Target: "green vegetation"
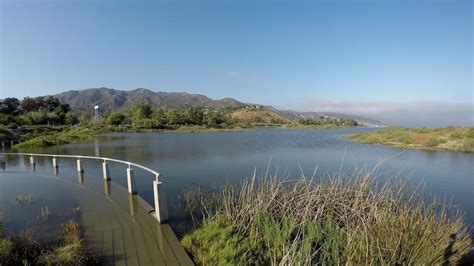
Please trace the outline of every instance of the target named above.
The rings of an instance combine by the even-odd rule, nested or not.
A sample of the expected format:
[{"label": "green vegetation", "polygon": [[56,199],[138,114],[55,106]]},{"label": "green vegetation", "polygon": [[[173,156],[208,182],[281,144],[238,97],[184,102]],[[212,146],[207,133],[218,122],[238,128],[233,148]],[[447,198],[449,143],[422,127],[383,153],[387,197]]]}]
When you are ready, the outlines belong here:
[{"label": "green vegetation", "polygon": [[0,110],[0,124],[5,125],[11,129],[16,129],[20,126],[27,125],[49,125],[53,126],[58,125],[73,125],[77,123],[77,116],[71,112],[69,106],[66,104],[62,104],[58,99],[51,97],[44,97],[32,98],[26,97],[21,102],[15,98],[5,98],[2,102]]},{"label": "green vegetation", "polygon": [[32,195],[25,195],[21,194],[16,197],[16,203],[24,205],[22,204],[29,204],[33,203],[34,200]]},{"label": "green vegetation", "polygon": [[262,108],[242,108],[244,109],[239,109],[232,112],[231,115],[232,118],[242,123],[256,123],[277,124],[286,124],[291,123],[289,119],[271,110],[267,110]]},{"label": "green vegetation", "polygon": [[41,148],[56,145],[75,143],[93,140],[97,134],[112,132],[131,132],[173,130],[192,132],[201,131],[219,131],[240,130],[248,128],[267,126],[283,126],[289,128],[333,128],[345,126],[357,126],[357,121],[350,119],[343,119],[327,117],[308,117],[296,122],[277,112],[259,106],[231,107],[217,109],[194,107],[179,109],[168,109],[154,108],[146,102],[139,103],[127,110],[109,113],[95,119],[88,113],[73,113],[67,104],[62,104],[58,99],[51,97],[26,98],[21,101],[15,98],[7,98],[2,101],[0,107],[0,124],[5,125],[0,128],[0,140],[11,140],[21,138],[24,142],[13,147],[27,149]]},{"label": "green vegetation", "polygon": [[60,235],[59,245],[50,250],[43,251],[38,260],[39,265],[85,265],[98,264],[98,262],[88,248],[86,248],[82,239],[78,224],[72,221],[69,221],[61,226],[59,235]]},{"label": "green vegetation", "polygon": [[187,189],[180,195],[189,211],[194,217],[203,216],[203,222],[200,227],[190,234],[184,237],[181,243],[199,265],[311,265],[319,263],[323,264],[428,265],[447,263],[456,263],[464,257],[471,247],[471,240],[465,223],[459,210],[450,205],[423,198],[423,193],[410,189],[406,183],[395,181],[381,181],[371,173],[357,172],[350,176],[336,176],[327,181],[314,182],[305,178],[298,180],[284,180],[276,177],[266,178],[252,178],[244,182],[241,187],[227,186],[205,194],[202,189]]},{"label": "green vegetation", "polygon": [[14,133],[10,130],[6,128],[2,127],[0,127],[0,140],[11,140],[16,139],[16,134]]},{"label": "green vegetation", "polygon": [[380,144],[393,146],[403,148],[408,148],[428,150],[445,150],[465,152],[474,152],[474,128],[450,127],[445,128],[386,128],[371,132],[350,134],[346,136],[349,139],[359,142],[373,144]]},{"label": "green vegetation", "polygon": [[88,127],[71,128],[58,132],[46,134],[44,133],[36,137],[30,139],[14,146],[16,148],[42,148],[57,145],[75,143],[90,141],[94,139],[96,135],[107,132],[105,128],[97,127],[90,127],[86,126]]},{"label": "green vegetation", "polygon": [[50,244],[43,246],[38,243],[30,236],[26,235],[18,236],[14,236],[6,238],[3,234],[3,220],[0,216],[0,265],[97,265],[99,262],[89,248],[86,247],[81,237],[81,233],[78,224],[73,221],[69,221],[61,226],[58,243],[52,245]]}]

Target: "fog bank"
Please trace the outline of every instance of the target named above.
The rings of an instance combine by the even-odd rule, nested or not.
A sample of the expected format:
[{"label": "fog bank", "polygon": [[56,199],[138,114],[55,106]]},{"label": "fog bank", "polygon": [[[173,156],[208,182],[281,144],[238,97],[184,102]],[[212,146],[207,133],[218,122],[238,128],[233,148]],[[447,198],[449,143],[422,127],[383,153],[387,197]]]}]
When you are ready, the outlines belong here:
[{"label": "fog bank", "polygon": [[472,99],[471,101],[459,102],[430,102],[426,101],[410,102],[369,101],[348,101],[326,100],[312,100],[292,109],[300,111],[333,112],[361,116],[377,120],[389,125],[397,125],[409,127],[432,127],[455,126],[474,126],[474,109]]}]

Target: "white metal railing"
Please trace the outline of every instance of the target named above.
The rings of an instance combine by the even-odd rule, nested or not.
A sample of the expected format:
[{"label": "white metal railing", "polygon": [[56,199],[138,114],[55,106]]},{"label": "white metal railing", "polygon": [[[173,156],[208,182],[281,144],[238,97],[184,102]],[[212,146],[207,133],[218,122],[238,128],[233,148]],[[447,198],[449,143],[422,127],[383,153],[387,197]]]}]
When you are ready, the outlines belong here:
[{"label": "white metal railing", "polygon": [[[154,170],[139,164],[122,160],[104,157],[73,155],[43,154],[27,153],[0,153],[1,155],[6,155],[29,156],[29,161],[30,165],[36,165],[35,157],[47,157],[52,158],[52,167],[59,167],[58,158],[72,158],[76,159],[77,171],[80,172],[84,172],[81,159],[87,159],[103,161],[102,166],[103,180],[111,180],[109,169],[107,162],[113,162],[127,165],[127,180],[128,192],[131,194],[137,194],[134,172],[132,166],[138,168],[142,169],[154,175],[155,179],[153,182],[154,199],[155,211],[155,216],[160,223],[166,223],[168,220],[168,212],[162,184],[159,180],[160,174]],[[5,170],[6,166],[6,162],[2,162],[1,166]]]}]

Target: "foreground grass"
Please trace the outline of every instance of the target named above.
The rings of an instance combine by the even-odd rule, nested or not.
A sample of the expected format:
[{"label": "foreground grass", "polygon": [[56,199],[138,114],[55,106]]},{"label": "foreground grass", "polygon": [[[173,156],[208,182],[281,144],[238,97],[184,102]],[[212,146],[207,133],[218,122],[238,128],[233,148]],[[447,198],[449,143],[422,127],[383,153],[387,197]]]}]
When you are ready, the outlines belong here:
[{"label": "foreground grass", "polygon": [[276,177],[268,178],[253,178],[244,182],[240,188],[228,186],[211,193],[204,193],[199,189],[184,191],[181,196],[189,211],[194,215],[203,215],[203,222],[199,228],[183,238],[181,243],[199,265],[269,265],[310,265],[318,263],[326,264],[427,265],[446,263],[456,263],[464,257],[471,246],[471,241],[461,213],[452,206],[435,201],[425,201],[420,192],[411,190],[403,183],[381,182],[371,173],[360,172],[348,177],[335,177],[326,182],[313,182],[304,178],[297,180],[283,180]]},{"label": "foreground grass", "polygon": [[59,240],[55,245],[49,246],[43,246],[38,243],[30,236],[17,236],[5,238],[2,234],[3,230],[2,220],[0,217],[0,265],[97,265],[99,262],[90,249],[86,247],[81,237],[81,233],[78,224],[72,221],[69,221],[61,226],[59,233]]},{"label": "foreground grass", "polygon": [[357,142],[373,144],[380,144],[404,148],[428,150],[444,150],[466,152],[474,152],[474,128],[449,127],[445,128],[386,128],[372,132],[358,133],[352,134],[345,136],[347,138]]}]

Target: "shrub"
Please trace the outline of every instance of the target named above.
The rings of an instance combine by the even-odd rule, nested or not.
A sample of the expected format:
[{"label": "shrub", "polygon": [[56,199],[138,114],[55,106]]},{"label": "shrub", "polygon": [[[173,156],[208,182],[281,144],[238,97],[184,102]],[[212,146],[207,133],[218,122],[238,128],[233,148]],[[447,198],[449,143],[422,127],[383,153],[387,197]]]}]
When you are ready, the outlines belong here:
[{"label": "shrub", "polygon": [[433,148],[439,145],[440,144],[439,140],[438,140],[435,138],[430,138],[426,139],[426,140],[422,142],[422,146],[425,147],[429,148]]},{"label": "shrub", "polygon": [[474,128],[472,127],[470,128],[469,128],[465,134],[465,138],[467,138],[474,139]]},{"label": "shrub", "polygon": [[5,262],[11,257],[12,249],[12,244],[10,240],[4,239],[0,239],[0,265],[3,265],[3,262]]},{"label": "shrub", "polygon": [[252,262],[257,262],[254,253],[257,251],[251,249],[250,240],[233,233],[233,228],[227,219],[221,216],[217,216],[212,219],[208,220],[202,228],[197,230],[192,234],[184,237],[181,242],[184,248],[193,255],[195,261],[202,265],[239,265],[241,261]]},{"label": "shrub", "polygon": [[465,139],[463,143],[462,150],[462,151],[469,152],[474,152],[474,139]]}]

